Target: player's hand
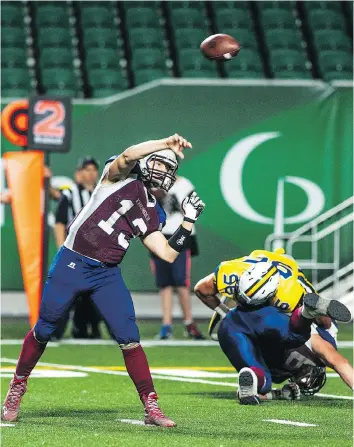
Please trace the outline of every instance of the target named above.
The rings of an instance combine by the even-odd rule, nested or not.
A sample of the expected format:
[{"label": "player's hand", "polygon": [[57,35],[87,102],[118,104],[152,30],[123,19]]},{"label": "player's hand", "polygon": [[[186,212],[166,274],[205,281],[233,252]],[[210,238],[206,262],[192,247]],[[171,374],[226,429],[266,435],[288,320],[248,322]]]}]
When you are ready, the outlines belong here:
[{"label": "player's hand", "polygon": [[177,156],[183,159],[184,157],[183,150],[186,148],[192,148],[192,144],[184,138],[178,134],[177,133],[165,139],[165,143],[169,148],[175,152]]},{"label": "player's hand", "polygon": [[287,383],[289,384],[284,385],[282,389],[281,390],[281,398],[284,400],[300,400],[301,396],[301,394],[299,386],[295,383]]},{"label": "player's hand", "polygon": [[205,203],[201,200],[195,191],[188,196],[184,199],[181,206],[183,215],[185,220],[188,222],[194,223],[199,217],[205,207]]}]

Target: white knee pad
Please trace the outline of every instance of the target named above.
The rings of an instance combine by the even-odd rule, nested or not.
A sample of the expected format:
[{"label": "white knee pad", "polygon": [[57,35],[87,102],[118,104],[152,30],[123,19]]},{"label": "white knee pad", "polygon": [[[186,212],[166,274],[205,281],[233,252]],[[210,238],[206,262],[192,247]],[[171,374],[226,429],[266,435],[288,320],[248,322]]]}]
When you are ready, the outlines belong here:
[{"label": "white knee pad", "polygon": [[124,344],[119,344],[120,348],[123,350],[128,350],[133,349],[139,346],[140,344],[141,343],[133,342],[132,343]]}]

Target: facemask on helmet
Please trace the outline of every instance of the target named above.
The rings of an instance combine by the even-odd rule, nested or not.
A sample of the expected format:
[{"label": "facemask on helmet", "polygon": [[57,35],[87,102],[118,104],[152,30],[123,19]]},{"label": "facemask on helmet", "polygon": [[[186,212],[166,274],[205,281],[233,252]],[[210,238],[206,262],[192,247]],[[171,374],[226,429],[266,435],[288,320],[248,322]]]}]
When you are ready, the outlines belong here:
[{"label": "facemask on helmet", "polygon": [[289,382],[296,383],[299,387],[302,394],[307,395],[313,395],[318,392],[322,389],[326,382],[326,371],[325,367],[317,366],[308,366],[301,367],[301,371],[289,379]]},{"label": "facemask on helmet", "polygon": [[276,267],[270,262],[257,262],[242,274],[234,292],[234,298],[236,302],[242,306],[257,306],[265,304],[270,299],[274,297],[277,291],[279,283],[279,274]]},{"label": "facemask on helmet", "polygon": [[[166,149],[151,154],[139,161],[139,165],[141,173],[141,180],[150,188],[160,188],[167,192],[172,187],[176,180],[176,172],[178,168],[178,162],[175,153],[170,149]],[[162,163],[163,168],[160,167]]]}]

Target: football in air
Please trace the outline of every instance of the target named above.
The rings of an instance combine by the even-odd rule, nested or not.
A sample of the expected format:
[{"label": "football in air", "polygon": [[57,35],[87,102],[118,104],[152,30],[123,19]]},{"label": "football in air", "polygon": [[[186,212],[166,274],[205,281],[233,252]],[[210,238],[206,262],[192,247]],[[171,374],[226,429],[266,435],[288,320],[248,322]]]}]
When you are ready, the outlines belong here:
[{"label": "football in air", "polygon": [[201,43],[200,48],[205,57],[212,60],[218,60],[225,61],[229,60],[233,58],[238,54],[240,50],[240,46],[238,42],[232,36],[225,34],[216,34],[208,37]]}]

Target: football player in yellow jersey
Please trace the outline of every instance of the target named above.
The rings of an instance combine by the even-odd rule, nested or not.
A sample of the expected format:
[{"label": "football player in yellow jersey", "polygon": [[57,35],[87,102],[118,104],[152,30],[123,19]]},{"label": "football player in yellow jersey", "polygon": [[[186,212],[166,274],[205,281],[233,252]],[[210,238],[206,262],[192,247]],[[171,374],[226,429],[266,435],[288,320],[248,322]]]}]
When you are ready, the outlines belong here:
[{"label": "football player in yellow jersey", "polygon": [[[349,310],[342,304],[334,300],[327,300],[318,296],[311,285],[299,270],[295,260],[284,256],[284,252],[273,253],[259,250],[252,252],[250,256],[219,264],[215,273],[211,274],[199,281],[195,287],[195,293],[207,306],[216,311],[222,319],[218,332],[219,343],[226,356],[239,373],[239,399],[242,404],[256,404],[260,402],[258,394],[266,395],[271,391],[272,377],[268,364],[275,360],[274,364],[280,363],[284,358],[285,351],[297,348],[305,344],[311,335],[311,325],[315,319],[322,318],[321,323],[330,326],[331,321],[328,317],[341,321],[349,321],[351,317]],[[216,297],[218,293],[236,302],[237,306],[231,310]],[[290,318],[286,313],[293,312]]]}]

